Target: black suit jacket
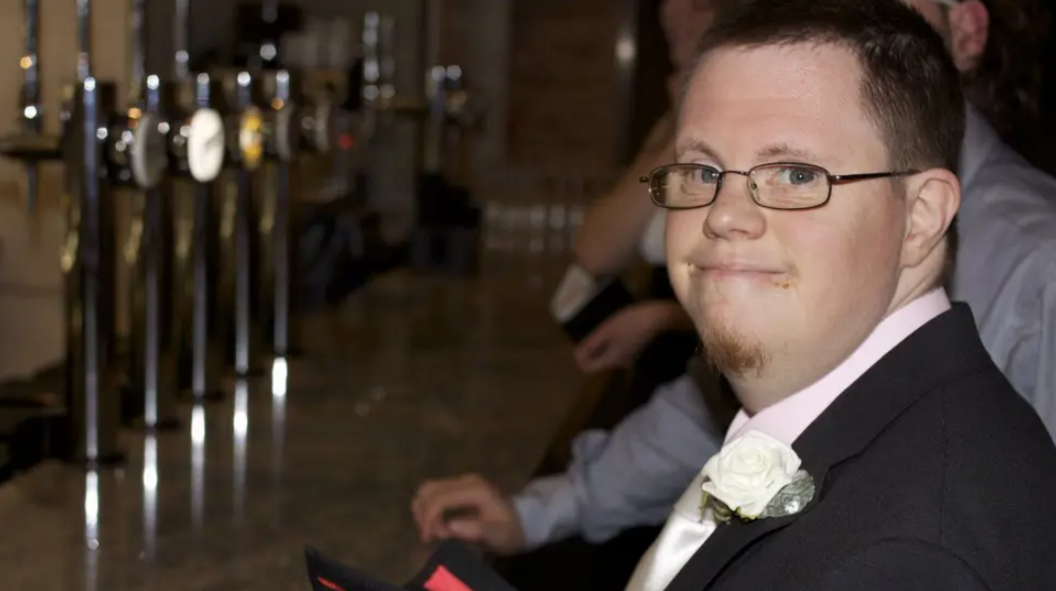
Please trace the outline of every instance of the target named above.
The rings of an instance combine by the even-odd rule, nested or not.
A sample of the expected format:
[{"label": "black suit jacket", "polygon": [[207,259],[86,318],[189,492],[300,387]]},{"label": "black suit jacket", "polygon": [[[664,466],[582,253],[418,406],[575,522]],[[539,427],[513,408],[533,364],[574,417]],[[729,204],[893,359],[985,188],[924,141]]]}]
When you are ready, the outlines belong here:
[{"label": "black suit jacket", "polygon": [[954,309],[934,319],[900,344],[847,390],[799,437],[793,446],[818,484],[815,500],[798,515],[743,523],[736,520],[719,527],[672,582],[668,591],[734,590],[831,591],[863,590],[872,591],[1036,591],[1056,589],[1056,448],[1033,409],[1013,390],[982,347],[969,308],[957,303]]}]

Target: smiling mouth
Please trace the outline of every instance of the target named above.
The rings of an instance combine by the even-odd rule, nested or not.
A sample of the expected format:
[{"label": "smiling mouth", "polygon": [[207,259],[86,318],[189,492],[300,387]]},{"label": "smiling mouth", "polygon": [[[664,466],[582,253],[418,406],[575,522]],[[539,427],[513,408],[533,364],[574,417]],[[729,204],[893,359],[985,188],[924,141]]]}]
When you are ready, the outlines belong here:
[{"label": "smiling mouth", "polygon": [[700,266],[694,265],[698,271],[708,274],[727,275],[766,275],[770,276],[783,274],[781,271],[749,266],[733,265],[718,265]]},{"label": "smiling mouth", "polygon": [[736,280],[760,282],[786,289],[790,288],[792,283],[788,273],[783,271],[737,266],[709,266],[703,267],[694,265],[694,270],[706,278],[724,280]]}]

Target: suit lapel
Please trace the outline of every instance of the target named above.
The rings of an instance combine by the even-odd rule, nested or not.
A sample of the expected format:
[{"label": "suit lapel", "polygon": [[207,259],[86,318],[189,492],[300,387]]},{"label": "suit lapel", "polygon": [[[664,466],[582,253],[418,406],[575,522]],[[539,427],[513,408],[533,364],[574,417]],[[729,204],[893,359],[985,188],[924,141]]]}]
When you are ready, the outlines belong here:
[{"label": "suit lapel", "polygon": [[[736,521],[720,525],[700,549],[681,570],[667,587],[667,591],[698,591],[708,588],[726,566],[736,560],[739,554],[757,541],[790,525],[797,519],[797,515],[778,518],[762,519],[747,523]],[[811,510],[809,505],[803,512]]]},{"label": "suit lapel", "polygon": [[762,519],[747,523],[736,521],[720,526],[682,569],[668,587],[666,591],[699,591],[710,588],[720,574],[753,544],[790,525],[824,501],[824,482],[831,468],[859,453],[904,411],[928,392],[952,380],[992,363],[979,339],[971,313],[966,306],[957,304],[954,309],[939,316],[906,339],[846,390],[815,420],[792,446],[803,461],[802,467],[815,479],[816,497],[800,514],[775,519]]}]

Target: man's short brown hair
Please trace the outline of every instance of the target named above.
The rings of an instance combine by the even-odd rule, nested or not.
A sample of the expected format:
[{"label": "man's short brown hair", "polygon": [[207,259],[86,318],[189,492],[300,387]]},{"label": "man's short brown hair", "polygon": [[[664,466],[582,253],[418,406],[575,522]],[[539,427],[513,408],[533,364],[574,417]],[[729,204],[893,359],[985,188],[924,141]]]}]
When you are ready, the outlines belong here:
[{"label": "man's short brown hair", "polygon": [[[864,111],[877,128],[887,148],[891,170],[921,170],[940,167],[956,172],[965,128],[965,101],[959,73],[941,37],[922,16],[899,0],[747,0],[725,3],[715,25],[702,40],[700,58],[705,61],[709,53],[720,49],[802,44],[833,45],[846,48],[856,56],[861,67],[861,103]],[[955,225],[951,225],[947,238],[947,268],[941,281],[946,282],[951,269],[957,239]]]}]

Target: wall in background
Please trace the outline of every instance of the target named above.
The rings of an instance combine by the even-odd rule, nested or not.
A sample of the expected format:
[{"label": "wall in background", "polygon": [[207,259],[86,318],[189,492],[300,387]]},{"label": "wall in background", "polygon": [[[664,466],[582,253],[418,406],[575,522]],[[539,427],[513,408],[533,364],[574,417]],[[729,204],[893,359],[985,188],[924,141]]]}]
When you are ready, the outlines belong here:
[{"label": "wall in background", "polygon": [[[57,133],[59,128],[58,117],[63,85],[75,81],[77,44],[75,2],[45,2],[40,52],[43,78],[42,82],[46,127],[49,132]],[[100,79],[117,81],[122,89],[126,83],[128,38],[126,31],[128,0],[92,0],[93,18],[92,37],[94,74]],[[10,1],[7,9],[0,11],[0,136],[15,130],[21,80],[20,57],[23,51],[23,38],[21,2]],[[18,181],[20,174],[17,165],[0,159],[0,193],[6,197],[11,191],[10,184]]]},{"label": "wall in background", "polygon": [[[61,320],[62,293],[59,255],[65,234],[65,215],[59,204],[62,166],[48,165],[43,175],[40,207],[36,215],[28,216],[21,195],[22,170],[17,164],[0,159],[0,322],[5,336],[0,342],[0,380],[30,372],[59,359],[64,345]],[[42,19],[41,58],[45,126],[49,133],[58,133],[58,117],[63,85],[75,81],[77,44],[75,2],[45,2],[46,6]],[[99,79],[117,81],[119,89],[125,89],[128,40],[126,29],[128,2],[124,0],[93,0],[93,72]],[[10,1],[0,13],[0,136],[15,131],[21,79],[19,60],[23,50],[21,2]]]}]

